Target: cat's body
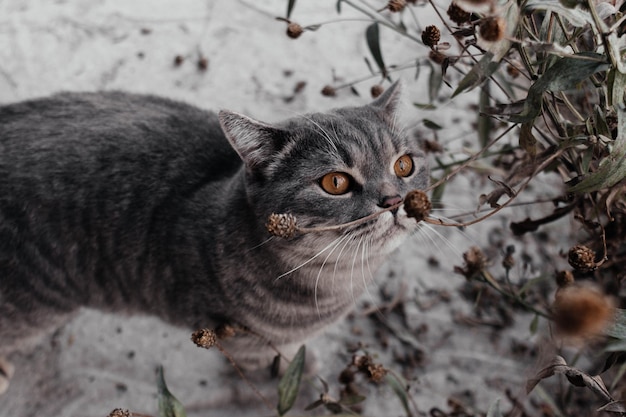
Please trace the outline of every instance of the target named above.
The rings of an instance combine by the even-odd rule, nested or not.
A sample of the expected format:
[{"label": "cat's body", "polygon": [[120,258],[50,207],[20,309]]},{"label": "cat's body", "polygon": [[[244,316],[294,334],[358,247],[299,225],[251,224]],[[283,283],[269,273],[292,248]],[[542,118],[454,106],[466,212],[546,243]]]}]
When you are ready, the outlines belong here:
[{"label": "cat's body", "polygon": [[[368,223],[338,232],[313,233],[286,239],[270,236],[264,226],[271,212],[295,214],[301,226],[338,224],[363,217],[394,203],[410,189],[425,188],[428,173],[419,149],[393,127],[397,91],[395,86],[372,105],[293,119],[274,127],[225,111],[220,116],[165,99],[121,93],[66,94],[0,107],[0,357],[20,348],[30,339],[58,326],[83,306],[109,311],[150,314],[191,329],[229,324],[248,327],[252,334],[227,341],[230,350],[244,362],[263,364],[272,351],[267,342],[279,348],[299,342],[347,312],[374,270],[397,244],[418,226],[401,212],[387,212]],[[345,173],[347,177],[331,177],[335,186],[348,177],[350,189],[338,195],[330,194],[321,181],[329,173]],[[397,175],[398,158],[408,155],[414,165],[409,175]]]}]

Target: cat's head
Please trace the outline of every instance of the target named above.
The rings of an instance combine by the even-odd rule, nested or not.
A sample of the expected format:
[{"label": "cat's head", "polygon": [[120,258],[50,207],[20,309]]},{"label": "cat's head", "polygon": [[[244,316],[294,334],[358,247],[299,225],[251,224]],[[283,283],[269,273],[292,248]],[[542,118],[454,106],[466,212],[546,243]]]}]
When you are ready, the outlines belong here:
[{"label": "cat's head", "polygon": [[[311,227],[344,223],[367,216],[400,201],[411,190],[425,188],[428,184],[429,173],[425,159],[415,139],[408,137],[396,123],[396,110],[399,92],[399,85],[395,84],[370,105],[338,109],[327,113],[317,113],[294,118],[276,125],[268,125],[235,113],[222,111],[219,116],[225,134],[245,164],[248,198],[262,225],[271,213],[288,213],[296,216],[299,226]],[[418,227],[415,220],[408,217],[401,207],[397,212],[387,212],[364,224],[338,232],[326,232],[326,236],[307,236],[299,238],[315,251],[339,238],[350,233],[350,239],[360,240],[381,255],[388,253]]]}]

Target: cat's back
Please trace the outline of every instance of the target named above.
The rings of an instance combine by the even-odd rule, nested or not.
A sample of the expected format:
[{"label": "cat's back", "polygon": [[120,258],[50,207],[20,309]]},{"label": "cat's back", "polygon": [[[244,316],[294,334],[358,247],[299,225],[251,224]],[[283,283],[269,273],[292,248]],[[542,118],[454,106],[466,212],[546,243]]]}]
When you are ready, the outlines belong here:
[{"label": "cat's back", "polygon": [[26,183],[31,179],[46,182],[45,178],[73,177],[93,182],[92,176],[101,176],[104,181],[127,173],[125,181],[129,181],[132,177],[164,182],[178,178],[193,182],[195,177],[218,179],[237,170],[240,164],[239,159],[224,137],[215,114],[184,103],[149,95],[114,92],[93,93],[61,93],[49,97],[0,106],[0,181],[18,178]]}]

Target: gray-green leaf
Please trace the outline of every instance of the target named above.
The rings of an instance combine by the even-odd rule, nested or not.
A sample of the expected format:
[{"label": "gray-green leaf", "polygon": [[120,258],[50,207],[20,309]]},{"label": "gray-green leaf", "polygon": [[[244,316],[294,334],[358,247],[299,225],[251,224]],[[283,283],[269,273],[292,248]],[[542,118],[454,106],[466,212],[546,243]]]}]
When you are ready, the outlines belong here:
[{"label": "gray-green leaf", "polygon": [[367,27],[366,32],[366,39],[368,47],[374,59],[382,74],[386,76],[386,69],[381,50],[380,46],[379,29],[378,23],[374,23]]},{"label": "gray-green leaf", "polygon": [[278,385],[278,401],[277,410],[280,416],[282,416],[292,407],[296,400],[298,395],[301,378],[304,371],[305,359],[305,347],[303,344],[299,349],[280,381]]},{"label": "gray-green leaf", "polygon": [[156,371],[156,380],[158,392],[158,401],[159,417],[186,417],[186,414],[182,405],[178,399],[172,395],[166,384],[164,377],[163,367],[159,365]]}]

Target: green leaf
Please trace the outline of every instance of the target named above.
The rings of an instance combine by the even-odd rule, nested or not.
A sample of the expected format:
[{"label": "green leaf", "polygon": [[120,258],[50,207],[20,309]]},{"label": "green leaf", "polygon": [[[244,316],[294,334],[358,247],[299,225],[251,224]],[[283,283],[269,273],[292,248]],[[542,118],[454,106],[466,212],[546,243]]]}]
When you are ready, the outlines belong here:
[{"label": "green leaf", "polygon": [[626,103],[626,74],[625,74],[613,68],[608,72],[607,86],[608,92],[608,105],[612,106],[617,105],[621,103]]},{"label": "green leaf", "polygon": [[486,417],[503,417],[503,415],[500,409],[500,399],[498,398],[491,404],[487,412],[487,413]]},{"label": "green leaf", "polygon": [[374,23],[367,27],[366,32],[366,39],[368,47],[373,57],[381,72],[385,76],[386,74],[386,69],[381,50],[380,46],[379,29],[378,23]]},{"label": "green leaf", "polygon": [[617,137],[613,143],[611,153],[602,160],[597,170],[584,178],[577,184],[572,187],[567,191],[577,193],[582,193],[599,190],[603,188],[611,187],[626,177],[626,116],[623,106],[617,109],[618,122],[617,131]]},{"label": "green leaf", "polygon": [[278,384],[278,401],[277,410],[280,416],[283,416],[292,407],[296,400],[298,395],[301,378],[304,371],[305,359],[305,346],[302,345],[289,365],[285,373]]},{"label": "green leaf", "polygon": [[622,309],[617,309],[614,324],[608,329],[604,332],[609,336],[619,339],[626,342],[626,310]]},{"label": "green leaf", "polygon": [[522,123],[531,122],[540,114],[542,105],[543,95],[546,91],[557,92],[576,88],[582,82],[597,72],[606,70],[609,66],[604,60],[603,55],[597,54],[579,54],[574,56],[560,58],[556,63],[546,70],[544,74],[530,87],[523,109],[519,114],[510,116],[510,122]]},{"label": "green leaf", "polygon": [[478,86],[498,69],[500,64],[500,60],[495,58],[495,56],[490,52],[486,52],[480,60],[479,60],[459,83],[452,95],[454,97],[463,92],[469,91]]},{"label": "green leaf", "polygon": [[590,13],[580,8],[570,8],[565,6],[558,0],[527,0],[524,4],[523,15],[528,14],[535,10],[551,11],[556,13],[568,20],[573,25],[577,27],[582,27],[590,23],[593,23],[593,19]]},{"label": "green leaf", "polygon": [[338,14],[341,14],[341,6],[342,0],[338,0],[336,3],[336,10]]},{"label": "green leaf", "polygon": [[406,388],[407,385],[405,381],[401,381],[397,376],[390,374],[385,375],[385,382],[390,386],[393,391],[398,397],[407,415],[410,416],[412,415],[409,405],[407,393]]},{"label": "green leaf", "polygon": [[156,371],[156,379],[158,394],[157,396],[158,400],[159,417],[186,417],[186,414],[182,405],[178,399],[172,395],[167,386],[164,377],[163,367],[159,365]]},{"label": "green leaf", "polygon": [[291,15],[294,5],[295,7],[296,0],[289,0],[288,2],[286,18],[289,19]]},{"label": "green leaf", "polygon": [[536,314],[530,324],[529,329],[531,335],[535,335],[537,331],[538,327],[539,319],[539,315]]},{"label": "green leaf", "polygon": [[414,102],[413,105],[417,108],[423,110],[434,110],[438,108],[434,105],[430,103],[418,103]]},{"label": "green leaf", "polygon": [[443,85],[443,76],[442,71],[440,68],[433,66],[429,61],[428,65],[431,70],[429,78],[428,91],[429,96],[429,100],[432,104],[436,100],[442,85]]},{"label": "green leaf", "polygon": [[425,127],[432,130],[441,130],[442,128],[442,126],[433,121],[429,119],[423,119],[422,121]]}]

